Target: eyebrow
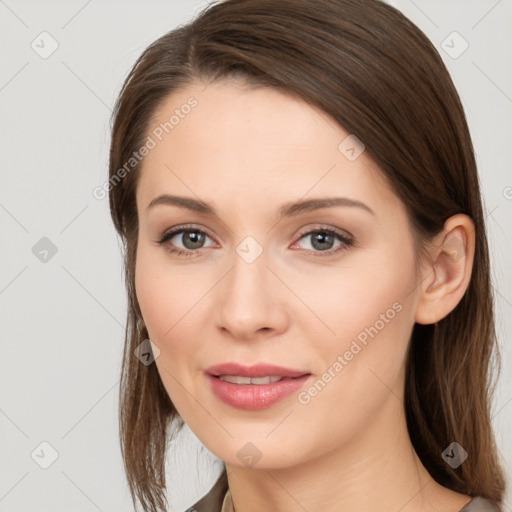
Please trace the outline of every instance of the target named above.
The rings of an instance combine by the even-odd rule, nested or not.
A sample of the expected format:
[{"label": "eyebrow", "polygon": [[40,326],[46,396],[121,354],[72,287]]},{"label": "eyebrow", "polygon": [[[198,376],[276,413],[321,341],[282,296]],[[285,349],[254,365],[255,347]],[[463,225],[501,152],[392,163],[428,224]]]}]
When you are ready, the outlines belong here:
[{"label": "eyebrow", "polygon": [[[326,208],[340,206],[356,207],[364,210],[376,217],[375,212],[367,205],[360,201],[343,197],[326,197],[288,202],[281,205],[277,212],[279,219],[290,216],[293,216]],[[153,199],[149,204],[147,210],[158,205],[171,205],[180,207],[208,215],[216,216],[214,209],[208,204],[200,200],[188,197],[165,194]]]}]

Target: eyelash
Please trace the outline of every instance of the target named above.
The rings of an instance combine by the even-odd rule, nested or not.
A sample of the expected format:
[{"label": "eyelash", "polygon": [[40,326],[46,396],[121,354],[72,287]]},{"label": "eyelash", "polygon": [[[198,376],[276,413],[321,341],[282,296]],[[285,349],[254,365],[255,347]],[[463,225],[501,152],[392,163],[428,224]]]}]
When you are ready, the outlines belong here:
[{"label": "eyelash", "polygon": [[[300,233],[297,242],[311,234],[322,233],[335,236],[342,244],[338,248],[325,251],[319,251],[304,249],[300,250],[311,253],[315,256],[323,257],[330,256],[349,249],[354,245],[354,240],[351,238],[331,228],[318,227],[318,228],[308,230]],[[192,225],[184,225],[170,231],[163,233],[157,243],[163,246],[168,241],[178,234],[188,232],[200,233],[212,238],[205,231]],[[199,250],[187,250],[187,251],[167,245],[166,248],[169,252],[178,256],[191,257],[195,255]]]}]

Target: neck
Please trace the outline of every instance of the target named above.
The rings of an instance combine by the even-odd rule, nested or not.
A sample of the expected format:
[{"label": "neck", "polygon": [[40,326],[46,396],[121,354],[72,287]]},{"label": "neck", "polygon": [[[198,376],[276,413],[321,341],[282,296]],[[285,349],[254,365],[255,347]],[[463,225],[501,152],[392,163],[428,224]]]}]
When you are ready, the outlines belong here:
[{"label": "neck", "polygon": [[247,468],[226,464],[228,482],[236,512],[254,512],[264,510],[278,510],[282,512],[301,512],[315,510],[326,512],[377,510],[384,512],[420,512],[432,510],[456,512],[470,501],[469,497],[444,488],[433,480],[415,453],[409,437],[402,402],[391,392],[388,401],[368,427],[342,446],[292,467]]}]

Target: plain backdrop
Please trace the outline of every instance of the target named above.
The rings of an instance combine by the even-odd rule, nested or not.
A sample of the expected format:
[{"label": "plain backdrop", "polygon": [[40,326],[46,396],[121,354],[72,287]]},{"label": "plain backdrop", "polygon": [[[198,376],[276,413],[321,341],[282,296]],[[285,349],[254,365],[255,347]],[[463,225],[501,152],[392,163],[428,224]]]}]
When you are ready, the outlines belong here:
[{"label": "plain backdrop", "polygon": [[[1,169],[0,202],[1,244],[0,302],[1,306],[0,413],[1,444],[0,511],[132,511],[123,471],[118,439],[117,398],[126,306],[119,246],[109,215],[107,199],[97,200],[91,192],[106,180],[111,108],[128,71],[143,49],[159,36],[189,20],[207,4],[197,1],[108,1],[92,0],[52,1],[0,0],[0,105]],[[502,347],[503,367],[493,408],[493,421],[507,473],[512,470],[512,386],[511,382],[512,284],[511,262],[512,246],[512,115],[512,1],[463,0],[455,1],[400,0],[392,2],[429,36],[449,68],[463,102],[475,145],[484,196],[491,250],[499,339]],[[167,459],[173,478],[170,500],[174,510],[183,511],[208,490],[219,474],[220,464],[187,429]],[[504,510],[512,510],[510,500]]]}]

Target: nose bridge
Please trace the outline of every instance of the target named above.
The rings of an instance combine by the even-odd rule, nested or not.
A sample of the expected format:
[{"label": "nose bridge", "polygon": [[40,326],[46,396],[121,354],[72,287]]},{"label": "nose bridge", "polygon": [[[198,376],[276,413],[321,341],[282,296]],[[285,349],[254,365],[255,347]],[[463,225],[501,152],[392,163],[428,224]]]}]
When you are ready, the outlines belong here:
[{"label": "nose bridge", "polygon": [[241,338],[249,338],[262,328],[273,329],[281,329],[284,312],[280,311],[278,301],[279,291],[275,287],[279,284],[273,281],[271,273],[267,267],[268,261],[268,254],[263,247],[254,237],[248,236],[238,244],[233,255],[231,270],[224,280],[218,305],[218,316],[219,326],[225,328],[235,336]]},{"label": "nose bridge", "polygon": [[228,292],[225,298],[232,299],[232,303],[242,305],[252,303],[250,307],[254,312],[256,307],[261,308],[270,297],[269,290],[267,290],[268,283],[267,254],[259,243],[252,237],[248,237],[235,248],[235,253],[233,256],[233,267],[228,280]]}]

